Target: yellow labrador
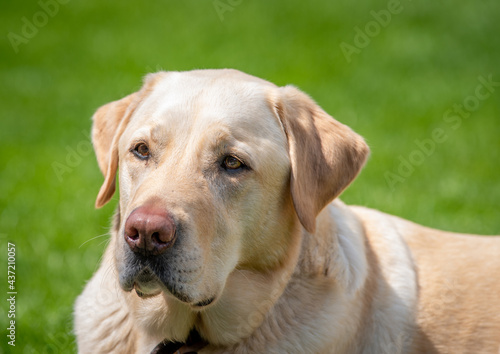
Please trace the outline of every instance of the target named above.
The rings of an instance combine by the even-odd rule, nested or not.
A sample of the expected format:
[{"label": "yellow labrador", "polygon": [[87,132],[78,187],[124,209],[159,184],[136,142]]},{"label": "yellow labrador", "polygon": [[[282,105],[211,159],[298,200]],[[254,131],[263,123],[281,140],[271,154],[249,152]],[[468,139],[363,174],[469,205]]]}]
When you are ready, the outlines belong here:
[{"label": "yellow labrador", "polygon": [[164,353],[172,352],[237,353],[498,353],[500,346],[500,238],[453,234],[434,230],[371,209],[346,206],[336,198],[358,174],[370,151],[361,137],[323,111],[308,96],[292,86],[281,87],[235,70],[201,70],[188,72],[164,72],[148,75],[140,91],[102,107],[94,114],[93,141],[99,166],[105,178],[95,206],[103,206],[113,195],[118,171],[120,199],[112,230],[111,240],[100,267],[76,302],[75,329],[80,353]]}]

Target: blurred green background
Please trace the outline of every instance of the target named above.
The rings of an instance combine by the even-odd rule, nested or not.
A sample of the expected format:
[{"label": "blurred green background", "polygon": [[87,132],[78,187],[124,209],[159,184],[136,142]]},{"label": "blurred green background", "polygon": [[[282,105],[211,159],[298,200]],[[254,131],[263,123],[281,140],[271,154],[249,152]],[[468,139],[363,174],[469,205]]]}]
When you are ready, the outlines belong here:
[{"label": "blurred green background", "polygon": [[[76,350],[72,333],[72,304],[97,266],[107,240],[108,224],[118,197],[101,210],[94,210],[94,201],[102,179],[88,141],[91,115],[98,106],[137,90],[145,73],[160,70],[189,70],[195,68],[236,68],[282,85],[292,83],[308,93],[327,111],[365,137],[373,152],[358,180],[341,196],[345,202],[373,207],[435,228],[480,234],[500,234],[499,200],[500,114],[500,3],[496,0],[476,2],[445,1],[336,1],[188,0],[180,1],[116,2],[68,0],[15,1],[5,0],[1,4],[0,109],[0,214],[1,264],[6,274],[8,241],[16,243],[17,334],[15,351],[6,344],[7,304],[2,300],[0,351],[26,353],[70,353]],[[429,143],[435,134],[445,135],[445,141]],[[1,289],[7,290],[7,279],[2,277]]]}]

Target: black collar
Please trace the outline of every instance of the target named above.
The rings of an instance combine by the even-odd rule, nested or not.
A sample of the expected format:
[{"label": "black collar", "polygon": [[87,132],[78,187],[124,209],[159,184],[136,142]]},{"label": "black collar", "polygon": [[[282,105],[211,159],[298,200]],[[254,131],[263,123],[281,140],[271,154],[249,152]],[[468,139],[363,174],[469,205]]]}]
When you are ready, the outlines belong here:
[{"label": "black collar", "polygon": [[185,343],[173,342],[166,340],[163,341],[156,346],[150,354],[195,354],[209,344],[206,341],[202,339],[198,332],[194,328],[190,333]]}]

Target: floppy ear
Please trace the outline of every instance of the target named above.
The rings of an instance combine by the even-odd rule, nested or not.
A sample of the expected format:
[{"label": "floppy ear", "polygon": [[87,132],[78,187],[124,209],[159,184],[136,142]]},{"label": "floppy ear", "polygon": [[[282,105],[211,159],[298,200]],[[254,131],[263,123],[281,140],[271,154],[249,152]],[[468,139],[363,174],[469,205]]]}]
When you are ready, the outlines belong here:
[{"label": "floppy ear", "polygon": [[118,149],[117,144],[120,137],[138,103],[138,93],[134,93],[120,100],[109,103],[99,108],[93,116],[92,140],[99,167],[105,178],[104,182],[100,189],[99,193],[96,200],[95,206],[99,208],[106,204],[111,198],[115,191],[116,179],[116,174],[118,166]]},{"label": "floppy ear", "polygon": [[355,178],[363,166],[369,154],[369,149],[362,137],[355,133],[348,127],[335,120],[324,111],[307,95],[292,86],[280,87],[280,97],[275,104],[275,108],[287,135],[291,168],[291,192],[294,206],[300,221],[307,231],[314,234],[316,223],[316,218],[320,211],[343,191]]},{"label": "floppy ear", "polygon": [[105,178],[103,185],[101,187],[96,200],[95,206],[99,208],[106,204],[114,194],[116,185],[116,174],[118,167],[118,143],[119,139],[129,122],[132,115],[140,103],[151,90],[159,74],[150,74],[145,77],[145,82],[141,90],[125,97],[120,100],[109,103],[99,108],[93,116],[92,136],[92,140],[99,167]]}]

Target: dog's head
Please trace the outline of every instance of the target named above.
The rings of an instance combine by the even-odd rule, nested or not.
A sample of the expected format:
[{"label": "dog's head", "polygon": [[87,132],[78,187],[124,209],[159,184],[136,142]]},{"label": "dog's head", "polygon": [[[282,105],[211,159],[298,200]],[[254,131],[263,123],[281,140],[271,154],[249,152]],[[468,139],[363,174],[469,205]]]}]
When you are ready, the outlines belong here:
[{"label": "dog's head", "polygon": [[135,288],[139,296],[151,296],[163,292],[197,309],[208,305],[220,297],[230,273],[237,269],[271,270],[283,263],[287,256],[291,233],[300,225],[314,234],[317,214],[343,190],[356,176],[366,160],[368,149],[362,138],[329,116],[305,94],[290,86],[280,88],[268,82],[234,70],[201,70],[188,72],[164,72],[148,75],[141,90],[120,100],[101,107],[95,114],[92,136],[99,166],[106,178],[95,203],[98,208],[107,203],[114,193],[116,176],[119,167],[120,219],[114,243],[116,264],[122,289],[129,291]]}]

